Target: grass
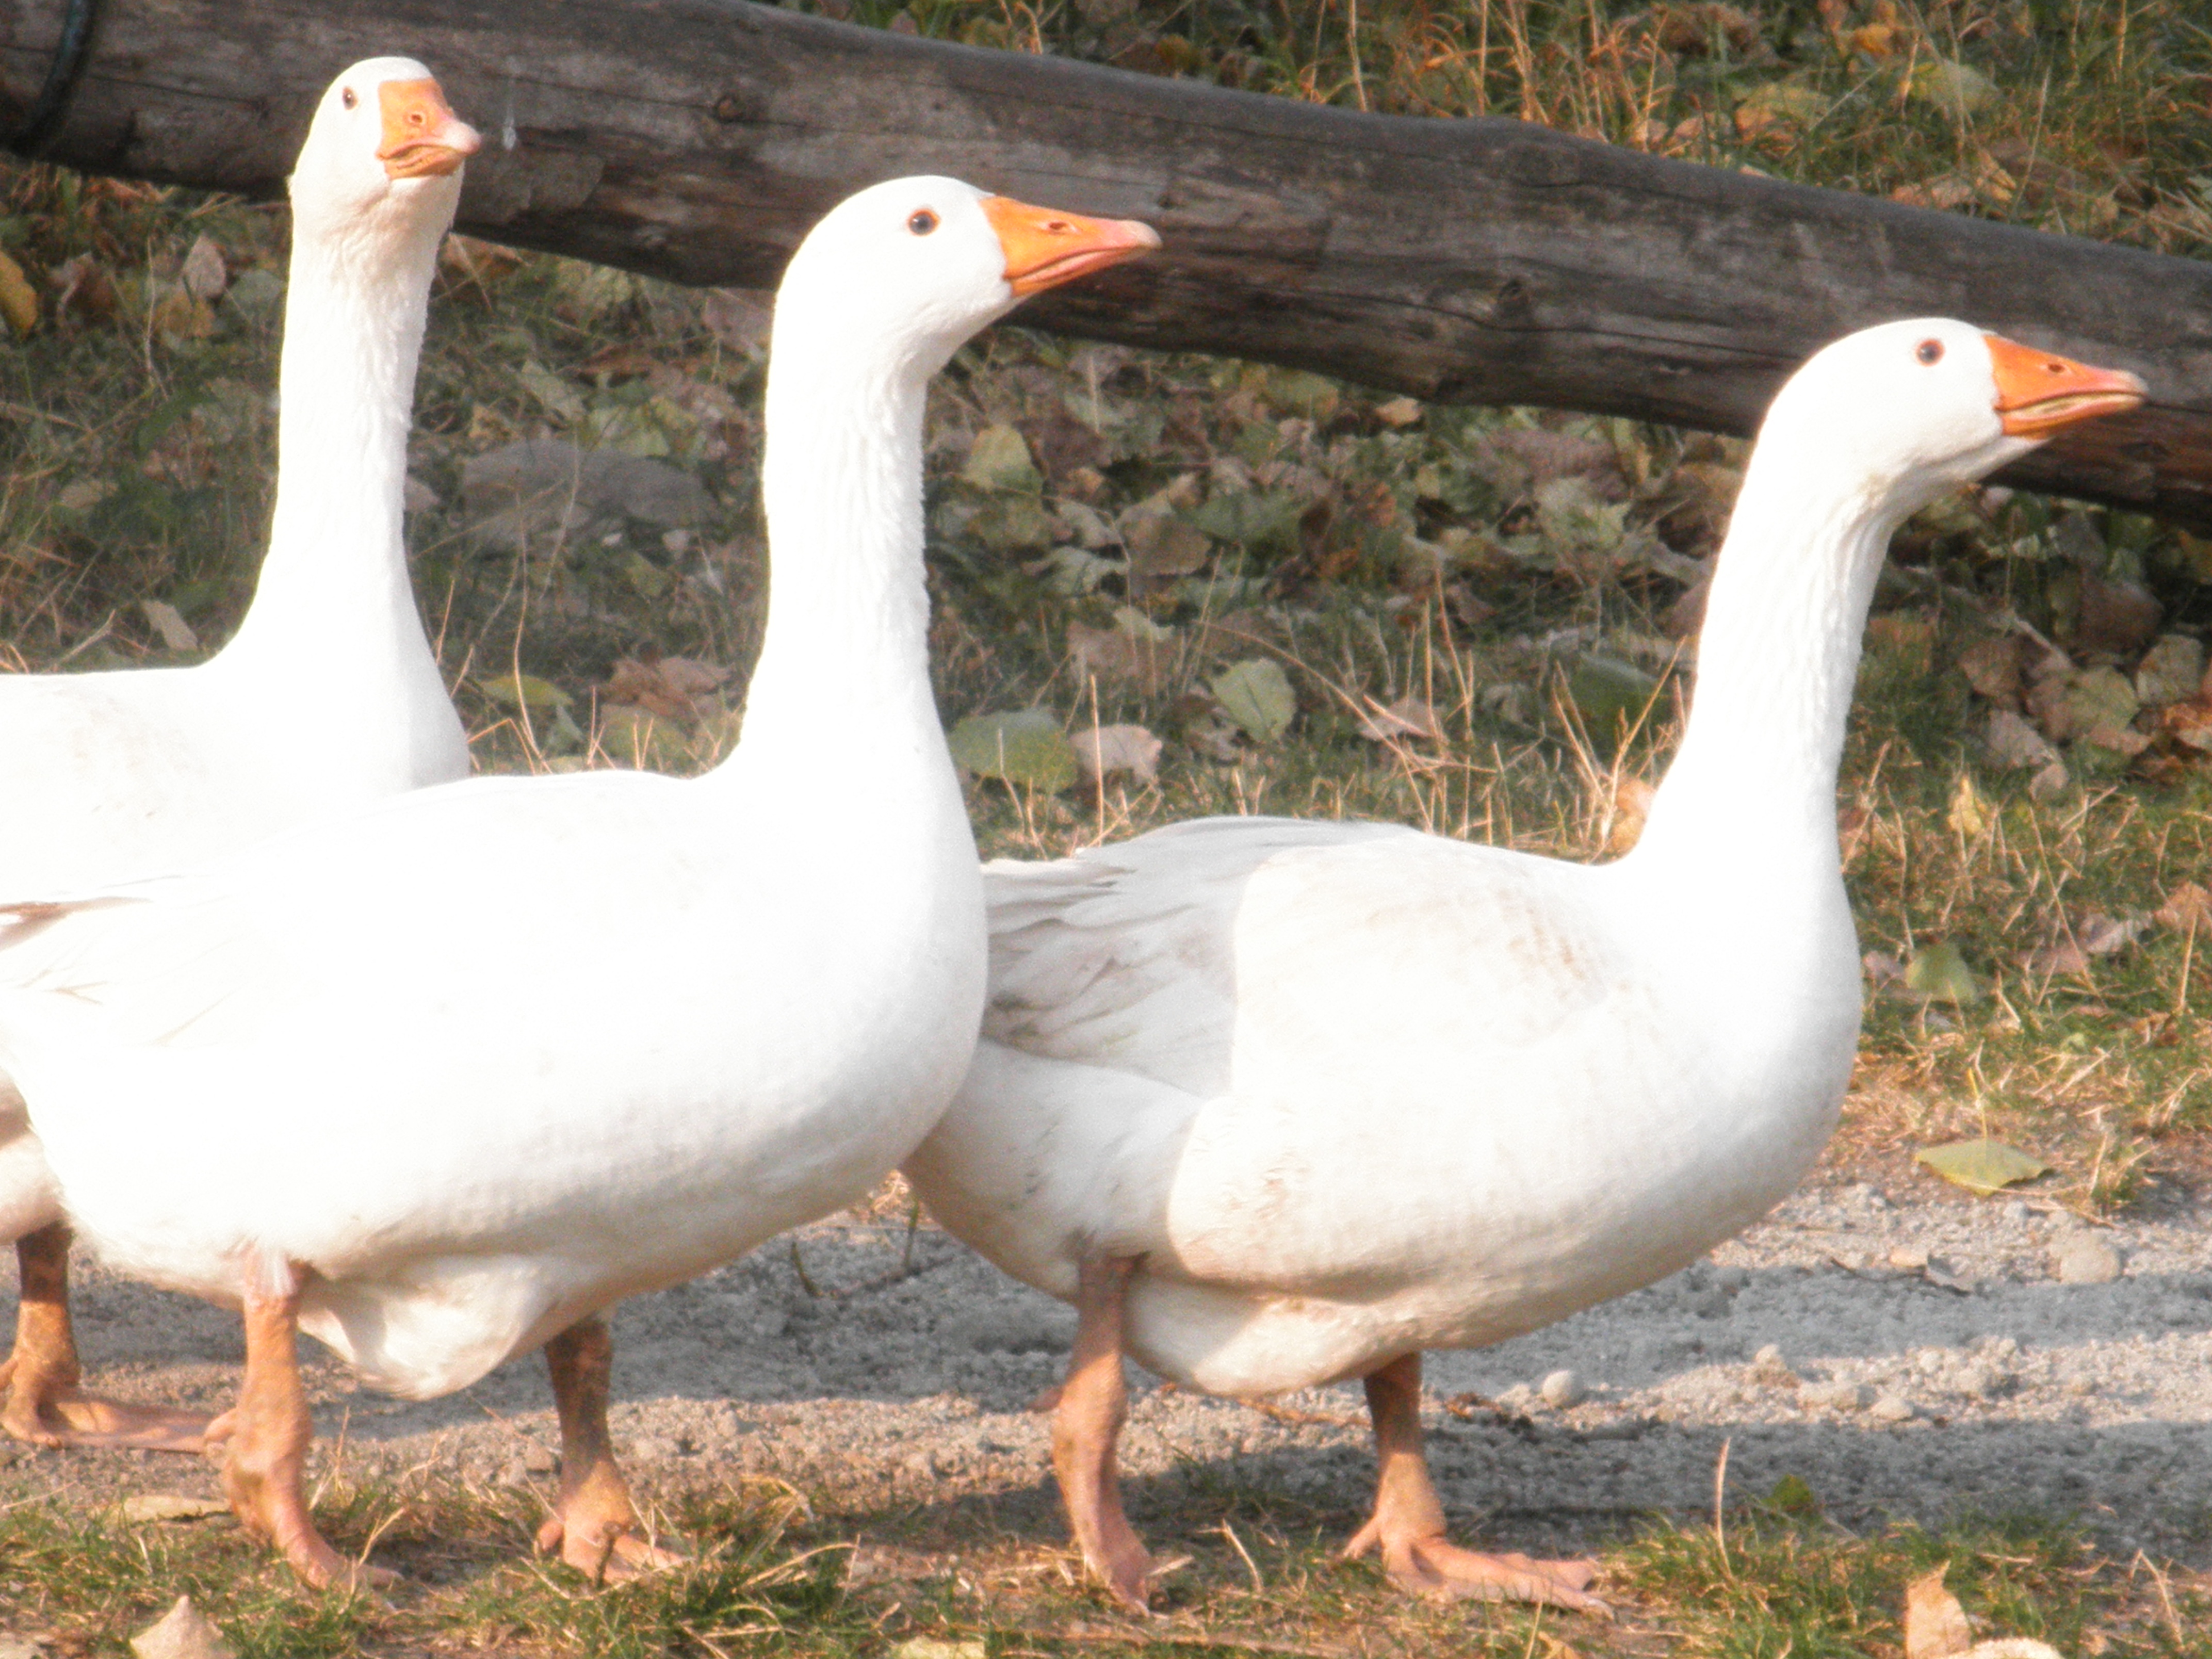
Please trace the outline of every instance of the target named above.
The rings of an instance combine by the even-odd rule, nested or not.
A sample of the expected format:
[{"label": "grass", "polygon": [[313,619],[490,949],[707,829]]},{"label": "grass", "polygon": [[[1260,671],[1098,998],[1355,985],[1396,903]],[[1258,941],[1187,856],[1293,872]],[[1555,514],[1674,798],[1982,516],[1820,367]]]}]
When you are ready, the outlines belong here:
[{"label": "grass", "polygon": [[[667,1518],[701,1553],[695,1566],[629,1585],[595,1589],[570,1570],[530,1560],[526,1543],[536,1518],[527,1498],[422,1480],[326,1490],[319,1512],[340,1549],[376,1548],[406,1577],[386,1601],[307,1594],[228,1522],[134,1523],[48,1500],[0,1514],[0,1624],[33,1632],[56,1656],[108,1654],[188,1594],[245,1659],[438,1653],[601,1656],[885,1654],[932,1659],[1119,1652],[1151,1655],[1459,1653],[1505,1659],[1534,1653],[1774,1659],[1785,1653],[1848,1659],[1899,1654],[1905,1583],[1939,1567],[1981,1632],[2045,1639],[2069,1654],[2206,1655],[2212,1584],[2149,1565],[2102,1559],[2077,1534],[2035,1517],[1965,1519],[1937,1531],[1905,1526],[1856,1537],[1799,1504],[1743,1504],[1712,1524],[1653,1522],[1608,1551],[1606,1590],[1618,1617],[1609,1624],[1520,1607],[1427,1603],[1395,1594],[1371,1567],[1334,1561],[1339,1519],[1251,1493],[1207,1504],[1182,1534],[1190,1564],[1170,1579],[1154,1621],[1134,1626],[1075,1581],[1068,1557],[1010,1537],[973,1504],[948,1522],[896,1514],[811,1517],[787,1490],[763,1482],[677,1498]],[[851,1568],[855,1533],[868,1538],[868,1570]]]},{"label": "grass", "polygon": [[[1732,441],[1611,420],[1419,405],[1303,373],[1068,343],[1004,327],[963,353],[939,384],[928,457],[938,691],[947,720],[1038,708],[1064,732],[1137,724],[1163,740],[1158,774],[1063,787],[978,775],[969,801],[987,853],[1043,855],[1210,811],[1371,816],[1580,859],[1622,845],[1680,728],[1681,638],[1744,452]],[[1620,1625],[1407,1603],[1328,1554],[1347,1518],[1238,1488],[1173,1528],[1194,1555],[1158,1627],[1133,1632],[989,1509],[812,1516],[762,1486],[671,1499],[674,1522],[708,1551],[694,1571],[607,1593],[526,1559],[530,1502],[428,1477],[331,1489],[321,1510],[341,1547],[376,1547],[410,1576],[391,1607],[304,1596],[228,1525],[133,1525],[56,1498],[0,1510],[0,1622],[44,1631],[54,1653],[108,1653],[187,1589],[242,1652],[834,1653],[981,1654],[1417,1650],[1488,1654],[1894,1655],[1904,1582],[1936,1564],[1988,1627],[2081,1653],[2212,1654],[2203,1582],[2100,1555],[2082,1535],[2031,1517],[1858,1535],[1771,1504],[1626,1528],[1605,1547]],[[2162,633],[2206,638],[2212,544],[2133,515],[1983,492],[1933,508],[1901,534],[1874,621],[1843,776],[1850,887],[1865,947],[1919,980],[1875,983],[1839,1158],[1910,1181],[1903,1153],[1962,1133],[2002,1135],[2054,1165],[2043,1190],[2084,1212],[2123,1213],[2205,1167],[2207,951],[2185,913],[2094,951],[2209,872],[2208,763],[2166,715],[2123,712],[2141,752],[2072,735],[2062,785],[1993,764],[1979,741],[1996,705],[1963,668],[2033,637],[2067,647],[2082,697],[2142,669],[2147,644],[2100,621],[2113,592],[2154,597]],[[1401,0],[817,0],[813,9],[872,23],[1409,115],[1508,114],[1668,154],[2201,257],[2212,250],[2212,32],[2186,0],[1727,4]],[[641,706],[621,665],[689,658],[744,674],[757,641],[764,551],[754,503],[763,359],[740,315],[700,295],[576,263],[476,247],[448,262],[433,310],[411,471],[428,493],[410,522],[418,588],[486,769],[709,763],[729,741],[733,696]],[[206,644],[226,638],[248,598],[267,508],[282,211],[12,163],[0,173],[0,245],[40,289],[42,325],[0,356],[0,657],[27,670],[190,661],[141,601],[161,599]],[[669,462],[707,486],[710,507],[680,527],[619,519],[504,550],[477,534],[464,465],[510,440],[542,434]],[[961,1557],[959,1576],[842,1588],[843,1547],[859,1534]],[[183,260],[201,235],[223,251],[233,289],[210,306],[180,290]],[[1281,669],[1292,701],[1286,730],[1225,678],[1254,663]],[[1366,734],[1394,707],[1425,731]]]}]

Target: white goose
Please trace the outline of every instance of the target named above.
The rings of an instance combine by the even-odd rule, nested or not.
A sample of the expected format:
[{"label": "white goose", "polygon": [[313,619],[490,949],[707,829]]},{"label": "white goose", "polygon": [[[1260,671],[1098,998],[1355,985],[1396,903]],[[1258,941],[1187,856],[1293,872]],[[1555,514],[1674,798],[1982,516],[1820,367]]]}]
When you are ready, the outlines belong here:
[{"label": "white goose", "polygon": [[[402,538],[402,501],[414,383],[436,251],[458,203],[463,160],[479,144],[420,63],[387,57],[353,64],[320,99],[293,175],[294,240],[281,371],[280,468],[270,537],[254,600],[234,641],[207,663],[190,668],[0,678],[0,891],[56,892],[169,868],[240,847],[328,811],[467,775],[469,751],[414,605]],[[0,1430],[33,1443],[198,1449],[204,1418],[106,1401],[82,1390],[65,1285],[70,1231],[22,1102],[0,1071],[0,1239],[15,1240],[21,1285],[15,1352],[0,1370]]]},{"label": "white goose", "polygon": [[1480,1554],[1449,1545],[1420,1448],[1420,1351],[1495,1343],[1667,1274],[1755,1219],[1795,1185],[1831,1133],[1850,1069],[1859,1020],[1857,955],[1839,866],[1834,788],[1863,626],[1891,530],[1916,507],[2025,453],[2062,424],[2140,402],[2141,382],[2033,351],[1949,320],[1870,328],[1823,349],[1782,389],[1767,416],[1711,589],[1691,720],[1637,848],[1612,866],[1583,866],[1375,824],[1240,818],[1193,821],[1054,863],[987,866],[993,963],[984,1041],[952,1108],[904,1170],[940,1222],[1011,1273],[1079,1307],[1079,1329],[1052,1435],[1064,1502],[1090,1567],[1120,1601],[1141,1609],[1152,1563],[1121,1511],[1115,1465],[1126,1352],[1180,1383],[1234,1397],[1364,1377],[1382,1464],[1375,1510],[1346,1553],[1381,1547],[1390,1575],[1410,1589],[1594,1608],[1591,1564]]},{"label": "white goose", "polygon": [[351,1572],[314,1531],[298,1485],[310,1427],[293,1359],[295,1324],[322,1338],[377,1386],[417,1399],[460,1388],[511,1355],[545,1344],[563,1431],[562,1491],[540,1541],[590,1571],[655,1565],[606,1442],[607,1305],[682,1279],[865,1194],[933,1124],[968,1064],[982,1003],[985,948],[979,867],[928,681],[921,445],[927,380],[963,342],[1024,295],[1157,246],[1146,226],[1048,214],[937,177],[875,185],[833,210],[798,248],[781,288],[774,325],[763,483],[773,556],[770,617],[738,748],[715,772],[692,781],[612,772],[455,783],[317,823],[186,875],[13,909],[0,941],[0,1060],[17,1079],[74,1221],[108,1261],[153,1282],[244,1307],[248,1358],[238,1407],[211,1431],[232,1439],[225,1483],[239,1515],[317,1583]]}]

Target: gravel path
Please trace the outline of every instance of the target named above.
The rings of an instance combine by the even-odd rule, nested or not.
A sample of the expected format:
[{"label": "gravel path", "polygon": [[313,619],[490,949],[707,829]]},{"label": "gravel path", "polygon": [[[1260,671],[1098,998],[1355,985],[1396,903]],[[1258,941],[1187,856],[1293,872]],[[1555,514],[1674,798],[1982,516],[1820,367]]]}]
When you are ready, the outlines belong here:
[{"label": "gravel path", "polygon": [[[2021,1200],[1960,1201],[1917,1179],[1895,1200],[1869,1183],[1808,1188],[1709,1262],[1542,1332],[1486,1351],[1430,1357],[1431,1456],[1454,1520],[1523,1548],[1567,1547],[1656,1509],[1704,1513],[1724,1437],[1732,1496],[1762,1494],[1793,1474],[1847,1525],[1888,1514],[1936,1520],[1958,1505],[2080,1515],[2114,1548],[2191,1559],[2203,1553],[2212,1455],[2212,1200],[2166,1203],[2159,1217],[2100,1229]],[[735,1469],[776,1474],[854,1513],[982,1492],[1014,1498],[1001,1517],[1041,1542],[1054,1541],[1045,1422],[1024,1407],[1057,1377],[1073,1327],[1070,1310],[1013,1283],[931,1228],[912,1239],[911,1276],[893,1280],[908,1243],[902,1224],[836,1219],[799,1236],[798,1261],[783,1242],[690,1285],[627,1304],[617,1316],[616,1432],[643,1483],[710,1480]],[[1210,1485],[1285,1495],[1354,1519],[1372,1476],[1357,1388],[1308,1391],[1262,1411],[1165,1389],[1141,1377],[1124,1444],[1134,1515]],[[475,1480],[549,1484],[555,1435],[541,1367],[533,1357],[447,1401],[411,1406],[354,1391],[343,1368],[318,1357],[310,1370],[324,1433],[344,1432],[354,1466],[441,1467]],[[87,1272],[81,1311],[94,1383],[131,1396],[223,1403],[241,1351],[232,1316]],[[125,1454],[36,1454],[0,1444],[0,1498],[64,1488],[90,1500],[125,1489],[213,1493],[210,1471],[187,1461]]]}]

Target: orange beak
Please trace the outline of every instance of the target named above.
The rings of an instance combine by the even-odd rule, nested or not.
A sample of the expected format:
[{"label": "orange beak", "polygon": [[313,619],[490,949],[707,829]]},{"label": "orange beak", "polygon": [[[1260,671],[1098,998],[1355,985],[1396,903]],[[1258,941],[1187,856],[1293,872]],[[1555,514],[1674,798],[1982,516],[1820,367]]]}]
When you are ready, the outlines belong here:
[{"label": "orange beak", "polygon": [[1136,221],[1096,219],[1034,207],[1001,196],[988,197],[981,204],[1006,253],[1006,278],[1016,296],[1026,296],[1148,252],[1162,245],[1158,233]]},{"label": "orange beak", "polygon": [[2093,368],[2051,353],[2033,349],[1999,336],[1985,335],[1998,390],[1994,407],[2008,435],[2040,438],[2078,422],[2137,407],[2145,400],[2146,388],[2142,380],[2130,372]]},{"label": "orange beak", "polygon": [[383,82],[379,88],[383,139],[377,154],[393,179],[453,174],[482,146],[478,133],[453,113],[434,79]]}]

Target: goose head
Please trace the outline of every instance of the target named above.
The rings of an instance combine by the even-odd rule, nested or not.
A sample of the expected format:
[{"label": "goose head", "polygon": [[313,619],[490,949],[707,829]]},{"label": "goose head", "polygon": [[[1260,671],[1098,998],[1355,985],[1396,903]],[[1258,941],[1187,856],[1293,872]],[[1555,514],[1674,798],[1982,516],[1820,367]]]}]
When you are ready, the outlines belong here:
[{"label": "goose head", "polygon": [[334,80],[319,101],[290,181],[296,234],[349,240],[442,234],[458,204],[464,161],[481,146],[478,133],[453,113],[437,82],[421,63],[404,58],[377,58],[356,63]]},{"label": "goose head", "polygon": [[1894,520],[2025,454],[2069,424],[2137,406],[2146,395],[2143,383],[2132,374],[2084,365],[1950,319],[1916,319],[1876,325],[1844,337],[1820,350],[1785,385],[1770,409],[1759,441],[1800,466],[1864,476],[1871,495],[1868,504],[1882,518]]},{"label": "goose head", "polygon": [[864,190],[843,201],[815,225],[793,255],[777,295],[773,362],[783,356],[800,332],[860,362],[890,364],[903,379],[923,380],[943,367],[960,344],[1029,295],[1158,248],[1158,234],[1137,222],[1099,219],[1033,207],[944,176],[894,179]]}]

